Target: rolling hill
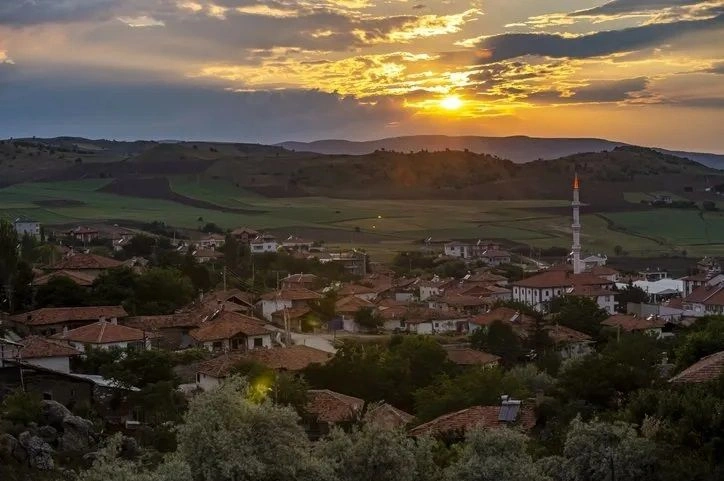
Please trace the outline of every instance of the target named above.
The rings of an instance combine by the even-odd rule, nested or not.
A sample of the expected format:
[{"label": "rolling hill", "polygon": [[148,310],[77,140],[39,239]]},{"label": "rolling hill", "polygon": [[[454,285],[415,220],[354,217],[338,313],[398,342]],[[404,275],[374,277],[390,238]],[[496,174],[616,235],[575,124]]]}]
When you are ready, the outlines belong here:
[{"label": "rolling hill", "polygon": [[[467,150],[477,153],[485,153],[507,159],[517,163],[525,163],[540,159],[553,159],[583,152],[594,152],[609,151],[622,146],[630,146],[625,143],[593,138],[536,138],[524,136],[498,137],[464,136],[419,135],[421,136],[406,136],[359,142],[343,140],[322,140],[311,142],[284,142],[278,145],[291,150],[329,154],[364,155],[379,150],[389,150],[401,152],[458,150]],[[708,166],[724,170],[724,155],[676,151],[654,148],[660,152],[690,159]]]}]

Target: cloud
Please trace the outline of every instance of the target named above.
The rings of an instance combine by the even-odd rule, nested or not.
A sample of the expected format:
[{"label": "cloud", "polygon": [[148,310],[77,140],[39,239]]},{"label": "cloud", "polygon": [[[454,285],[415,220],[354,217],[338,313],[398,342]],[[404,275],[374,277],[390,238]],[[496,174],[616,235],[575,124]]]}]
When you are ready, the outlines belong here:
[{"label": "cloud", "polygon": [[666,8],[690,5],[703,3],[703,0],[613,0],[602,5],[592,8],[573,12],[568,15],[573,16],[616,16],[624,14],[647,12]]},{"label": "cloud", "polygon": [[559,34],[529,33],[509,33],[483,38],[476,43],[476,47],[484,51],[480,61],[486,63],[498,61],[529,55],[557,58],[585,58],[605,56],[660,45],[687,34],[701,32],[722,30],[724,26],[724,14],[711,19],[676,22],[661,24],[652,24],[618,30],[602,31],[586,35],[570,36]]},{"label": "cloud", "polygon": [[118,2],[114,0],[1,0],[0,5],[0,24],[4,24],[17,26],[38,24],[52,22],[71,22],[93,18],[107,18],[111,16],[108,12]]},{"label": "cloud", "polygon": [[533,93],[527,96],[527,100],[537,103],[555,104],[566,103],[605,103],[626,101],[647,96],[645,92],[649,84],[649,79],[645,77],[639,77],[630,79],[614,80],[601,80],[591,81],[589,84],[566,91],[550,90]]},{"label": "cloud", "polygon": [[707,73],[720,74],[724,74],[724,62],[719,62],[715,63],[709,68],[704,71]]}]

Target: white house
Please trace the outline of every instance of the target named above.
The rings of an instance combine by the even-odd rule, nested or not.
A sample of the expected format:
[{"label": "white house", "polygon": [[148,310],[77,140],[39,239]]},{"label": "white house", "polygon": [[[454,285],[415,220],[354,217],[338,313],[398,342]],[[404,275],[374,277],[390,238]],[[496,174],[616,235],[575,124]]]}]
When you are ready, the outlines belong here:
[{"label": "white house", "polygon": [[258,236],[250,242],[250,249],[252,254],[267,253],[272,253],[278,251],[279,245],[275,237],[267,234],[263,234]]},{"label": "white house", "polygon": [[552,269],[513,283],[512,300],[525,303],[539,311],[543,312],[547,310],[549,301],[557,297],[567,295],[580,295],[588,297],[595,297],[600,306],[610,313],[614,312],[615,302],[613,298],[615,293],[611,291],[611,296],[601,291],[613,289],[614,284],[611,280],[588,273],[575,274],[567,269]]},{"label": "white house", "polygon": [[562,359],[573,359],[586,356],[592,352],[594,342],[591,336],[576,330],[561,325],[547,326],[546,329],[548,336],[554,343],[558,352]]},{"label": "white house", "polygon": [[444,245],[444,253],[446,256],[463,258],[464,259],[468,259],[473,257],[473,249],[474,245],[472,244],[455,241]]},{"label": "white house", "polygon": [[39,336],[31,336],[20,341],[22,345],[17,356],[17,360],[21,361],[37,366],[61,372],[70,373],[70,358],[81,354],[80,351],[61,341],[46,338]]},{"label": "white house", "polygon": [[700,316],[718,314],[724,314],[724,281],[716,285],[703,285],[697,288],[690,294],[683,299],[683,307],[686,313],[696,317]]},{"label": "white house", "polygon": [[13,224],[15,230],[19,237],[23,237],[26,233],[27,234],[32,237],[40,237],[40,223],[34,220],[20,218],[16,218]]},{"label": "white house", "polygon": [[296,287],[289,289],[282,289],[278,291],[271,292],[263,295],[259,304],[261,305],[262,315],[266,320],[271,321],[273,313],[287,309],[291,309],[295,307],[306,307],[310,301],[322,299],[322,295],[308,289],[301,287]]},{"label": "white house", "polygon": [[487,249],[479,256],[487,265],[492,266],[498,266],[502,264],[510,264],[512,257],[511,253],[507,251],[496,249]]},{"label": "white house", "polygon": [[122,349],[130,348],[141,349],[150,348],[150,334],[138,329],[126,326],[119,325],[115,322],[101,321],[70,330],[65,330],[61,333],[55,334],[52,338],[66,342],[71,346],[82,353],[89,347],[97,349],[111,349],[115,348]]}]

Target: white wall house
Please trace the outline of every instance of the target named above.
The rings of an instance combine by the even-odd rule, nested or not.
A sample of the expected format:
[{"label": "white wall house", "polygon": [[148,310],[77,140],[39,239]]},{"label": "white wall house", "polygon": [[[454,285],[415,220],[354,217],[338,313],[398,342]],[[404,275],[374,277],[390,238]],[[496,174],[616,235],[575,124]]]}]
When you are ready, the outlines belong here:
[{"label": "white wall house", "polygon": [[269,253],[277,252],[279,247],[277,240],[273,236],[267,235],[261,235],[256,238],[250,242],[250,250],[252,254]]},{"label": "white wall house", "polygon": [[102,321],[70,330],[65,330],[51,338],[61,340],[66,342],[81,353],[85,352],[87,347],[98,349],[125,349],[129,348],[140,349],[147,349],[151,347],[150,338],[144,331],[130,327],[119,325],[114,322]]},{"label": "white wall house", "polygon": [[19,237],[21,237],[27,234],[32,237],[40,237],[40,223],[37,221],[19,218],[14,221],[14,228]]},{"label": "white wall house", "polygon": [[472,256],[473,245],[460,242],[451,242],[444,245],[444,252],[446,256],[455,257],[466,259],[471,258]]}]

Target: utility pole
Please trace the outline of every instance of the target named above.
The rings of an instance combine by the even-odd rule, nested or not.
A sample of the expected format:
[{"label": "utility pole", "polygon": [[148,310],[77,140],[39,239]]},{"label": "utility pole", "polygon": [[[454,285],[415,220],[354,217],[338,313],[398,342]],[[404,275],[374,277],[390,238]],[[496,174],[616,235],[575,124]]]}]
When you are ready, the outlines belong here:
[{"label": "utility pole", "polygon": [[223,290],[226,291],[227,289],[227,284],[226,271],[226,267],[224,264],[223,269],[222,275],[223,279]]}]

